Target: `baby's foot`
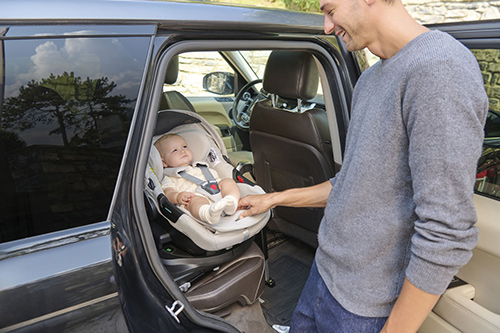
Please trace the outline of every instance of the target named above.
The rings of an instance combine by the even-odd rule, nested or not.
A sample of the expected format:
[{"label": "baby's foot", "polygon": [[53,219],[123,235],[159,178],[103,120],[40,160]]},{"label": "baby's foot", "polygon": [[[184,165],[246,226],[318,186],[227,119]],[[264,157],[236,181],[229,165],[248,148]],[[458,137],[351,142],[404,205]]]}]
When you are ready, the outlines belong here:
[{"label": "baby's foot", "polygon": [[236,211],[238,207],[238,202],[239,200],[235,197],[231,195],[227,195],[221,200],[226,201],[226,205],[224,209],[224,213],[228,215],[233,215]]},{"label": "baby's foot", "polygon": [[215,224],[219,222],[222,212],[225,208],[227,204],[225,200],[219,200],[219,201],[211,205],[206,204],[200,207],[199,213],[201,220],[210,224]]}]

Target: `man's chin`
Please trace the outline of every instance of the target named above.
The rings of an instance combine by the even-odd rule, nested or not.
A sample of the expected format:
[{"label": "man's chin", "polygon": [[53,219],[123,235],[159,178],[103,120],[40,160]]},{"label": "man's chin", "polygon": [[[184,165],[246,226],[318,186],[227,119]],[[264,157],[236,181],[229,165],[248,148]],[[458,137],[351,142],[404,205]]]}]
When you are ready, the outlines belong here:
[{"label": "man's chin", "polygon": [[354,45],[351,43],[346,43],[345,46],[346,44],[346,49],[350,52],[360,51],[361,50],[365,48],[363,47],[358,46],[360,45]]}]

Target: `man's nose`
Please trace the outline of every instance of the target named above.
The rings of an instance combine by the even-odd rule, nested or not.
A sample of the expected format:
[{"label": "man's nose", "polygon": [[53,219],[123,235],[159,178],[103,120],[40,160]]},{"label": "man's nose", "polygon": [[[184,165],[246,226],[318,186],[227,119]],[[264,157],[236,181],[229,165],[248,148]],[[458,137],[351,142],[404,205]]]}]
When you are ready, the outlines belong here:
[{"label": "man's nose", "polygon": [[331,18],[326,15],[324,17],[324,30],[325,34],[329,34],[333,33],[335,28],[335,24],[333,22]]}]

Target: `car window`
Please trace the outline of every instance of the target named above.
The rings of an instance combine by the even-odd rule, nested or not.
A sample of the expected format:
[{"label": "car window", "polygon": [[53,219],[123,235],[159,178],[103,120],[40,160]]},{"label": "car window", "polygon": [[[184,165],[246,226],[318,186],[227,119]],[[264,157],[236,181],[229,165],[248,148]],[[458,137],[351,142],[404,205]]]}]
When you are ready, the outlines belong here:
[{"label": "car window", "polygon": [[244,57],[246,61],[259,78],[263,78],[267,61],[271,52],[270,50],[251,50],[247,51],[240,51],[240,54]]},{"label": "car window", "polygon": [[[240,51],[240,52],[257,76],[262,79],[264,75],[266,63],[268,58],[272,51],[270,50],[253,50],[249,51]],[[318,88],[317,90],[317,94],[323,96],[323,89],[321,84],[321,80],[319,80]],[[262,86],[257,86],[258,89],[262,88]]]},{"label": "car window", "polygon": [[109,38],[73,38],[2,40],[4,75],[0,95],[0,215],[0,242],[4,242],[102,221],[106,219],[139,89],[150,38],[144,37],[115,37]]},{"label": "car window", "polygon": [[234,71],[217,51],[210,52],[189,52],[179,55],[179,71],[177,81],[173,84],[164,84],[164,91],[170,91],[175,90],[187,97],[204,96],[222,96],[207,91],[203,87],[203,77],[208,74],[214,72],[227,72],[234,75]]},{"label": "car window", "polygon": [[484,80],[486,91],[489,97],[489,110],[484,129],[485,135],[481,157],[479,158],[475,187],[476,192],[484,194],[493,197],[500,198],[500,99],[498,99],[498,91],[500,87],[499,79],[500,71],[498,68],[498,60],[500,56],[500,50],[494,49],[477,49],[471,50],[478,60]]}]

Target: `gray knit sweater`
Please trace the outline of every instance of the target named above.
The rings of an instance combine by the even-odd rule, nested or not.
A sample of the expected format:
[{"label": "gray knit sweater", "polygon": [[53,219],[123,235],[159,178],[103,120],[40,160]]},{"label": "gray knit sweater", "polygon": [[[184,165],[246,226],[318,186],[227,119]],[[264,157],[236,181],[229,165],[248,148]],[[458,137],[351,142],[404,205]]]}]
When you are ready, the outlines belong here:
[{"label": "gray knit sweater", "polygon": [[483,129],[488,103],[477,61],[470,51],[450,36],[440,31],[431,31],[418,36],[391,58],[379,62],[364,72],[354,89],[351,118],[342,170],[331,181],[333,186],[319,231],[319,246],[316,257],[319,272],[332,294],[345,309],[358,315],[376,317],[389,315],[406,276],[412,284],[424,291],[435,294],[443,293],[454,274],[471,258],[471,251],[478,239],[478,230],[474,226],[476,215],[472,199],[476,165],[482,147]]}]

